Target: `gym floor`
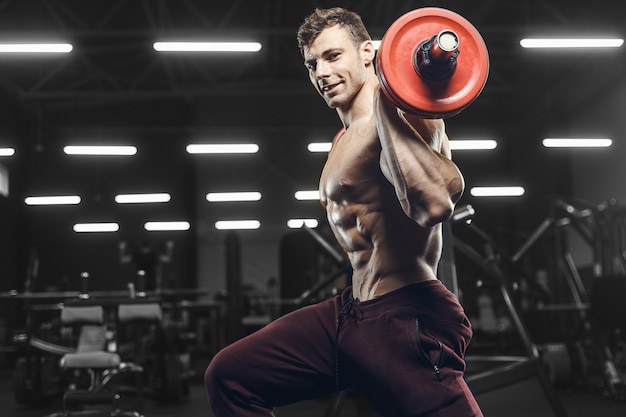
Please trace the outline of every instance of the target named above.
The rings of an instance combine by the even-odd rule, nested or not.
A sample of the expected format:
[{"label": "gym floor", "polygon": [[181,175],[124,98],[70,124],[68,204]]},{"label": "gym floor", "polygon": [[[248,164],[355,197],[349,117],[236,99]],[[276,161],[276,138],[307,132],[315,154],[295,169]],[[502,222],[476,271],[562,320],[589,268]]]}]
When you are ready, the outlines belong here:
[{"label": "gym floor", "polygon": [[[538,382],[530,379],[520,383],[478,396],[478,400],[486,417],[547,417],[555,415],[547,402]],[[605,417],[626,417],[626,402],[617,401],[604,396],[599,392],[583,389],[557,391],[559,397],[569,417],[588,417],[594,415]],[[192,384],[189,397],[178,404],[155,404],[150,398],[146,399],[144,415],[148,417],[212,417],[209,407],[199,378]],[[3,366],[0,370],[0,404],[2,417],[42,417],[61,409],[60,399],[53,399],[42,405],[36,406],[21,406],[15,404],[12,391],[12,369]],[[276,416],[281,417],[319,417],[324,416],[330,400],[321,399],[293,405],[276,410]],[[343,401],[341,410],[336,417],[374,417],[375,415],[361,399],[349,397]]]}]

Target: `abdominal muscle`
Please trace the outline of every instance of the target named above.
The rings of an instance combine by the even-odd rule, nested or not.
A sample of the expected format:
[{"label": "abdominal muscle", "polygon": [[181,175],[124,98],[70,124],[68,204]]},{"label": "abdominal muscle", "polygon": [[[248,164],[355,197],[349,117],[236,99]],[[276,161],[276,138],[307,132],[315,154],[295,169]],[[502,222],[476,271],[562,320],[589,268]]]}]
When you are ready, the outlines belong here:
[{"label": "abdominal muscle", "polygon": [[357,130],[358,137],[353,137],[348,129],[341,139],[333,146],[320,179],[320,192],[322,203],[326,209],[329,223],[338,241],[346,252],[353,268],[352,282],[353,296],[361,301],[370,300],[407,285],[427,280],[435,279],[442,246],[441,225],[426,229],[421,227],[404,213],[396,196],[395,191],[380,169],[380,146],[376,136],[367,129]]},{"label": "abdominal muscle", "polygon": [[[353,297],[362,301],[366,301],[411,284],[436,278],[436,271],[441,249],[441,225],[428,229],[423,229],[402,213],[393,213],[395,209],[388,213],[380,212],[373,213],[367,211],[338,216],[344,220],[339,223],[331,223],[331,227],[341,245],[346,251],[353,269],[352,277]],[[329,216],[337,211],[342,211],[346,208],[330,207]]]}]

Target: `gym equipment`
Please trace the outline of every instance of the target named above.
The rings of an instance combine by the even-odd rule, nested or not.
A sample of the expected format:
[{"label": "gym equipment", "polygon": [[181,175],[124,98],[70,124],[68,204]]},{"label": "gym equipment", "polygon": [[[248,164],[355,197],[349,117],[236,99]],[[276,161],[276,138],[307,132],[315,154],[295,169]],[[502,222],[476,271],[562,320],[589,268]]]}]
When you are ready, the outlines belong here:
[{"label": "gym equipment", "polygon": [[40,403],[46,399],[61,393],[61,376],[59,368],[59,359],[62,355],[75,351],[75,349],[45,340],[41,336],[58,343],[58,338],[50,337],[56,329],[55,323],[45,322],[33,324],[30,308],[25,312],[26,329],[18,329],[13,336],[13,341],[18,357],[14,366],[13,379],[13,390],[15,403],[22,405],[32,405]]},{"label": "gym equipment", "polygon": [[549,379],[555,387],[560,387],[570,385],[573,379],[573,374],[572,359],[567,346],[565,343],[551,343],[537,347],[538,349],[541,361]]},{"label": "gym equipment", "polygon": [[[106,379],[109,387],[117,386],[131,375],[143,373],[143,378],[149,374],[152,385],[170,387],[155,393],[156,399],[164,401],[173,401],[183,397],[187,391],[190,373],[188,355],[184,350],[188,341],[183,339],[188,333],[181,331],[180,326],[174,328],[171,317],[162,321],[161,306],[171,312],[184,307],[183,297],[207,294],[205,289],[164,289],[146,294],[141,291],[133,295],[128,291],[88,291],[89,273],[82,273],[80,291],[26,292],[10,291],[0,293],[0,299],[20,303],[26,327],[17,329],[13,339],[18,358],[14,367],[13,389],[16,403],[22,405],[34,405],[46,399],[64,394],[67,376],[74,373],[62,368],[76,364],[78,352],[74,333],[71,329],[80,325],[65,326],[72,316],[80,316],[100,308],[104,317],[97,317],[107,328],[107,332],[114,336],[108,338],[106,352],[120,355],[120,364],[104,370],[93,370]],[[119,328],[125,326],[134,320],[148,321],[157,316],[158,327],[162,327],[168,336],[160,336],[146,355],[152,357],[144,363],[132,363],[116,349]],[[121,405],[116,394],[94,395],[80,391],[64,395],[67,399],[65,406],[71,408],[86,406],[88,402],[105,402],[116,409]],[[125,387],[137,393],[136,410],[140,410],[140,406],[143,389],[143,379],[135,378],[135,382]],[[102,327],[90,335],[102,335]],[[90,373],[85,369],[80,369],[77,373]],[[159,315],[154,314],[156,306],[159,310]],[[84,310],[75,310],[78,306]],[[88,357],[92,359],[97,355],[92,355]]]},{"label": "gym equipment", "polygon": [[27,356],[20,356],[15,363],[13,374],[13,390],[15,402],[20,405],[28,405],[37,404],[47,398],[60,393],[60,384],[61,380],[59,371],[58,358],[52,355],[40,354],[32,354]]},{"label": "gym equipment", "polygon": [[[622,248],[623,228],[624,221],[617,210],[611,209],[610,205],[601,205],[593,209],[587,208],[578,208],[560,198],[552,202],[552,214],[544,219],[513,257],[513,261],[519,261],[526,252],[548,232],[552,233],[556,257],[555,277],[563,278],[551,283],[554,288],[556,302],[538,307],[536,312],[544,315],[550,312],[566,313],[570,320],[569,329],[575,331],[575,343],[569,343],[565,346],[570,357],[570,365],[584,382],[595,376],[599,376],[602,389],[611,397],[617,400],[626,400],[626,381],[617,370],[610,346],[610,334],[617,329],[626,328],[626,322],[624,318],[623,293],[626,289],[626,277],[621,273],[617,276],[599,275],[594,277],[591,286],[591,293],[588,292],[579,273],[572,256],[565,245],[564,232],[566,228],[573,228],[586,243],[593,248],[595,259],[594,272],[612,270],[624,260]],[[564,360],[555,356],[554,352],[547,352],[544,358],[550,368],[565,369],[558,363]]]},{"label": "gym equipment", "polygon": [[[59,362],[60,369],[68,375],[69,381],[63,397],[63,411],[51,415],[65,417],[87,415],[110,415],[134,417],[141,417],[140,412],[133,410],[122,410],[119,402],[121,397],[113,383],[113,377],[122,373],[134,373],[138,382],[143,369],[132,364],[123,364],[118,353],[107,351],[107,332],[105,316],[105,312],[102,306],[93,304],[88,297],[83,296],[73,305],[65,305],[61,311],[61,323],[65,326],[81,329],[76,351],[62,356]],[[83,410],[82,406],[110,405],[110,410]],[[84,380],[84,375],[88,376],[88,384]]]},{"label": "gym equipment", "polygon": [[[447,246],[448,253],[453,250],[468,259],[480,269],[486,279],[490,280],[498,288],[512,323],[520,338],[522,348],[525,356],[491,356],[469,355],[465,358],[468,365],[468,370],[476,370],[465,375],[466,380],[475,395],[493,391],[509,385],[535,377],[537,378],[549,404],[556,417],[565,417],[567,414],[553,387],[539,355],[538,348],[530,336],[525,324],[518,312],[512,297],[509,283],[498,263],[492,260],[496,258],[497,246],[490,237],[473,223],[465,221],[456,224],[463,224],[485,243],[489,257],[485,257],[475,249],[476,245],[471,245],[458,238],[452,238],[452,234],[448,234],[443,246]],[[467,210],[459,206],[459,213]],[[458,216],[464,220],[467,216]],[[456,288],[456,282],[451,286]]]},{"label": "gym equipment", "polygon": [[[177,348],[176,333],[169,330],[174,330],[163,325],[163,311],[161,305],[153,299],[144,299],[139,298],[119,304],[117,311],[117,326],[119,331],[130,329],[130,348],[124,349],[129,353],[121,355],[125,360],[129,359],[144,369],[145,376],[152,386],[154,399],[158,402],[176,402],[182,399],[188,392],[188,382],[189,374]],[[138,393],[142,393],[144,385],[137,387]]]},{"label": "gym equipment", "polygon": [[[16,289],[4,292],[0,292],[0,299],[8,299],[23,300],[31,302],[52,301],[59,300],[59,301],[76,298],[80,298],[82,291],[45,291],[33,292],[29,291],[19,292]],[[163,289],[158,291],[146,292],[144,296],[157,296],[164,299],[178,299],[184,296],[195,296],[206,295],[208,291],[201,289]],[[104,302],[109,299],[120,299],[129,297],[129,290],[114,290],[112,291],[91,291],[85,294],[89,297],[97,299]]]},{"label": "gym equipment", "polygon": [[485,86],[489,71],[489,58],[487,48],[481,35],[471,23],[461,16],[449,10],[433,7],[424,7],[409,12],[397,19],[386,32],[381,42],[377,56],[377,72],[382,90],[389,100],[405,112],[415,114],[425,118],[444,118],[458,114],[476,99]]}]

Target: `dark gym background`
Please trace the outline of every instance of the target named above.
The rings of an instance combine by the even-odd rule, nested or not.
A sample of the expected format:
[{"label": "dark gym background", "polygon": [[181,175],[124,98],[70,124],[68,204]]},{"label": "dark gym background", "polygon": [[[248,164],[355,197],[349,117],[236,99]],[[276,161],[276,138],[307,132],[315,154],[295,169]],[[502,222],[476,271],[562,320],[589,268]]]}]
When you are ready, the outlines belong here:
[{"label": "dark gym background", "polygon": [[[554,52],[522,49],[518,41],[525,37],[624,37],[625,6],[619,1],[538,0],[430,1],[328,1],[72,0],[0,1],[0,43],[27,40],[64,41],[75,45],[71,54],[56,56],[0,56],[0,147],[15,148],[15,156],[0,158],[0,172],[8,175],[9,195],[0,195],[0,292],[24,291],[36,258],[38,269],[30,290],[79,290],[81,272],[89,271],[91,290],[107,291],[124,290],[135,273],[132,265],[119,262],[118,242],[162,244],[174,242],[171,262],[163,265],[163,282],[167,287],[203,290],[200,299],[223,301],[239,310],[219,318],[219,326],[207,319],[189,329],[199,333],[194,345],[194,365],[200,373],[214,351],[228,339],[243,334],[291,307],[254,304],[260,299],[296,298],[335,270],[324,251],[286,226],[288,218],[316,218],[321,223],[317,231],[332,244],[322,207],[315,201],[296,201],[295,191],[315,189],[326,154],[307,152],[307,143],[329,141],[340,127],[336,113],[326,107],[309,83],[294,37],[300,22],[314,8],[341,5],[359,12],[374,39],[380,39],[389,25],[402,14],[418,7],[435,6],[454,10],[477,26],[490,52],[490,76],[482,95],[469,107],[446,122],[450,139],[495,139],[498,148],[488,151],[456,151],[453,156],[464,175],[468,186],[519,185],[527,190],[522,197],[478,198],[466,193],[459,204],[474,207],[473,224],[496,241],[498,251],[514,255],[545,220],[569,215],[562,203],[578,210],[609,207],[611,216],[593,222],[594,230],[617,230],[618,253],[621,249],[622,206],[626,200],[624,156],[626,89],[624,46],[616,49]],[[568,252],[589,291],[597,278],[598,244],[584,240],[572,226],[544,233],[517,264],[530,281],[546,283],[559,303],[570,303],[569,288],[559,265],[561,253]],[[570,415],[624,415],[626,405],[605,394],[599,381],[593,379],[557,389]],[[171,38],[247,40],[261,41],[264,47],[256,54],[159,54],[152,49],[152,42]],[[537,344],[569,342],[570,312],[537,313],[537,299],[529,301],[514,291],[516,305]],[[0,405],[18,415],[44,415],[46,410],[15,407],[8,387],[14,359],[10,338],[23,317],[19,308],[3,299],[0,303],[0,360],[7,389],[1,389]],[[494,416],[530,409],[526,415],[551,415],[551,409],[540,402],[542,394],[532,382],[481,397]],[[508,322],[496,287],[476,285],[484,277],[479,269],[460,254],[455,267],[465,304],[473,316],[480,310],[479,300],[492,299],[500,325]],[[63,154],[63,146],[75,144],[129,144],[139,148],[133,157],[73,157]],[[260,151],[252,155],[189,155],[184,149],[189,143],[254,142]],[[544,137],[605,137],[614,140],[610,149],[546,149],[540,144]],[[151,412],[175,415],[210,415],[198,383],[187,402]],[[112,200],[117,193],[169,192],[172,200],[166,204],[120,205]],[[209,191],[261,191],[262,200],[250,203],[209,203],[205,197]],[[23,204],[26,196],[79,194],[83,201],[77,206],[36,207]],[[75,234],[73,223],[111,220],[120,224],[118,233]],[[214,229],[215,221],[251,218],[261,221],[259,230],[227,232]],[[145,221],[186,220],[192,225],[188,231],[146,232]],[[481,353],[506,354],[511,346],[490,334],[475,341]],[[463,225],[453,226],[454,237],[482,249],[483,241]],[[623,335],[611,333],[610,347],[618,360],[624,355]],[[321,414],[316,403],[292,408],[293,415]],[[524,285],[516,274],[513,291]],[[625,273],[617,267],[610,275]],[[612,332],[624,322],[610,325]]]}]

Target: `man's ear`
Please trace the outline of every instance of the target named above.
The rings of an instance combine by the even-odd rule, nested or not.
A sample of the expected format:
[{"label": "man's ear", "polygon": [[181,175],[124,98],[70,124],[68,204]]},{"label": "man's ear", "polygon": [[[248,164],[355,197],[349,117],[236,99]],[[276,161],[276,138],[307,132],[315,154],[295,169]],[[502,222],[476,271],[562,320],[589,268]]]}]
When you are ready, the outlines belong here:
[{"label": "man's ear", "polygon": [[367,65],[371,64],[374,60],[375,56],[375,49],[371,40],[367,40],[362,43],[360,49],[361,56],[363,60],[366,64]]}]

